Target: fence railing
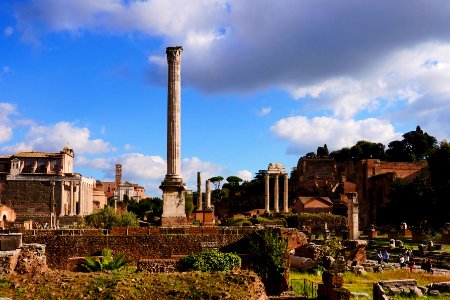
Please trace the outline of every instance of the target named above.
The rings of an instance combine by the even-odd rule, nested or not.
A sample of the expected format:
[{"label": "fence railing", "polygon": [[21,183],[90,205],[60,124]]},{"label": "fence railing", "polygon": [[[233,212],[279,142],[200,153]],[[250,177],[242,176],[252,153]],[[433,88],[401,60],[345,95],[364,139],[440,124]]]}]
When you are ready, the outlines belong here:
[{"label": "fence railing", "polygon": [[291,279],[291,283],[292,289],[298,297],[299,296],[303,296],[309,298],[317,298],[317,293],[318,285],[317,283],[307,279]]}]

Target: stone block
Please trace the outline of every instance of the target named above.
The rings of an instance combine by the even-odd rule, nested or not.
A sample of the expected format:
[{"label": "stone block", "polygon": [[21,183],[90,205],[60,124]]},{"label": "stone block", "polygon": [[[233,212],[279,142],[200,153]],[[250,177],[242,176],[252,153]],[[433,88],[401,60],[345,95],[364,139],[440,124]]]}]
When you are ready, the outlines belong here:
[{"label": "stone block", "polygon": [[343,277],[343,273],[333,273],[328,271],[324,271],[322,275],[322,281],[327,287],[340,288],[342,287],[344,282]]}]

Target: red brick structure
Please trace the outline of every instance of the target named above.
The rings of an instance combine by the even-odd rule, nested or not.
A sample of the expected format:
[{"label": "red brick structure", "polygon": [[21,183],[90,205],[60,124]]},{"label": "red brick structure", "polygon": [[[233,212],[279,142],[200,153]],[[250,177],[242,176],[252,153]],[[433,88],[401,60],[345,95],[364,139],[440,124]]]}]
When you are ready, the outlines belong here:
[{"label": "red brick structure", "polygon": [[327,197],[298,197],[298,199],[294,205],[293,210],[294,213],[331,213],[333,206],[333,202]]},{"label": "red brick structure", "polygon": [[427,162],[388,162],[377,159],[372,159],[362,160],[357,163],[350,161],[341,163],[336,161],[332,158],[313,158],[303,157],[299,159],[295,174],[291,178],[290,188],[295,198],[308,196],[317,198],[328,197],[334,202],[340,204],[345,202],[340,195],[352,192],[358,192],[359,210],[359,225],[365,227],[371,224],[376,224],[376,218],[379,208],[382,204],[387,203],[391,185],[395,179],[399,179],[410,182],[427,170]]}]

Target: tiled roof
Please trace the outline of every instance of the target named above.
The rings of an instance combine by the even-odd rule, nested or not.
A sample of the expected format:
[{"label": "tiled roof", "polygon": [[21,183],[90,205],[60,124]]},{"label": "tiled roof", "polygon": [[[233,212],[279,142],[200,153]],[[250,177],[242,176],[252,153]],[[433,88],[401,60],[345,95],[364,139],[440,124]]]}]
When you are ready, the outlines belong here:
[{"label": "tiled roof", "polygon": [[35,158],[43,157],[52,157],[56,158],[61,157],[61,154],[59,153],[40,152],[20,152],[13,155],[15,157],[37,157]]}]

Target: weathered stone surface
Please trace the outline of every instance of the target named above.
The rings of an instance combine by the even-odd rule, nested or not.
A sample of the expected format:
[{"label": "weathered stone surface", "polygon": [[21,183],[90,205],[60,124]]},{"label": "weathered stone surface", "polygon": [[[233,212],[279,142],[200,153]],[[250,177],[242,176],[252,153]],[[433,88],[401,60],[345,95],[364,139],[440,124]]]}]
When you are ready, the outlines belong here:
[{"label": "weathered stone surface", "polygon": [[353,299],[370,299],[370,298],[369,294],[365,293],[355,292],[351,292],[351,295]]},{"label": "weathered stone surface", "polygon": [[97,236],[93,235],[89,236],[66,235],[52,236],[28,235],[23,237],[25,243],[38,243],[46,245],[47,261],[49,267],[63,270],[67,268],[67,262],[70,257],[78,257],[93,256],[99,254],[105,248],[110,248],[115,252],[121,252],[125,253],[126,257],[138,261],[142,259],[170,258],[174,256],[186,255],[199,252],[202,250],[201,244],[205,242],[217,243],[219,249],[226,246],[235,244],[242,240],[249,231],[242,230],[239,232],[230,229],[228,234],[219,234],[217,230],[212,231],[211,234],[184,234],[189,231],[181,230],[179,234],[164,235],[141,235],[117,236],[107,235]]},{"label": "weathered stone surface", "polygon": [[309,243],[304,245],[303,245],[295,249],[295,254],[296,256],[305,257],[312,259],[313,261],[317,263],[321,263],[322,258],[324,254],[323,248],[313,243]]},{"label": "weathered stone surface", "polygon": [[423,293],[422,292],[418,287],[414,286],[415,287],[410,287],[410,297],[417,298],[421,298],[423,297]]},{"label": "weathered stone surface", "polygon": [[32,275],[45,273],[47,271],[47,267],[45,251],[46,245],[40,244],[32,243],[34,244],[24,244],[22,248],[20,253],[15,271],[20,274],[24,274],[26,273]]},{"label": "weathered stone surface", "polygon": [[146,271],[152,273],[171,273],[177,271],[177,264],[178,260],[174,259],[149,259],[147,260],[140,260],[137,264],[137,271]]},{"label": "weathered stone surface", "polygon": [[326,271],[322,273],[322,282],[328,287],[340,288],[342,287],[344,282],[343,277],[343,273],[334,273]]},{"label": "weathered stone surface", "polygon": [[300,271],[306,271],[316,266],[316,264],[313,260],[309,258],[296,256],[294,255],[290,255],[290,261],[291,267],[295,268]]},{"label": "weathered stone surface", "polygon": [[450,282],[442,282],[438,283],[432,283],[427,286],[430,290],[437,290],[441,293],[450,293]]}]

